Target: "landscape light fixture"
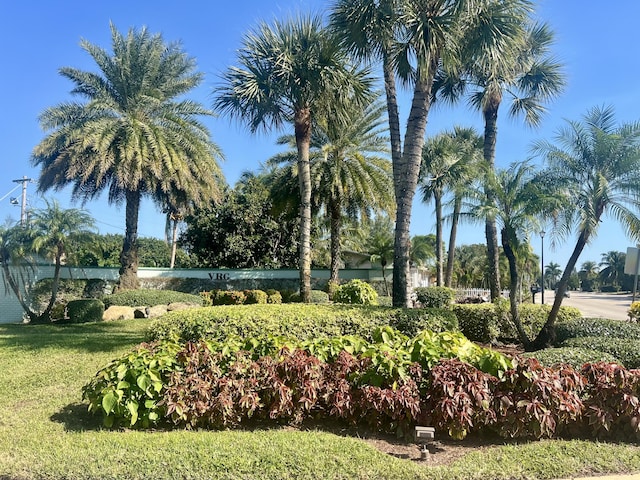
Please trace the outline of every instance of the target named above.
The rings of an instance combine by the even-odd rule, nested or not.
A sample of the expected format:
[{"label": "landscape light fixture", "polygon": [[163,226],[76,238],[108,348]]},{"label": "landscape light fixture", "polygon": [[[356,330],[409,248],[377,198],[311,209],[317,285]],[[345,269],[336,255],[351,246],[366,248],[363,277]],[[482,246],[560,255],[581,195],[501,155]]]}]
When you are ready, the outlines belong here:
[{"label": "landscape light fixture", "polygon": [[415,426],[415,443],[421,447],[421,460],[428,460],[430,451],[429,452],[429,447],[433,441],[435,437],[435,427]]}]

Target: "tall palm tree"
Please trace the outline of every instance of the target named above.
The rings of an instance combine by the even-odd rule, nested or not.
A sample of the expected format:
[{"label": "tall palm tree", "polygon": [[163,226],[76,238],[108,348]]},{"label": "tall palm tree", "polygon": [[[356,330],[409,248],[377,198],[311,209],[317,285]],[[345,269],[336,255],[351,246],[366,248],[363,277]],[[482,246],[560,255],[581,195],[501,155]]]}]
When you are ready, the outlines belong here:
[{"label": "tall palm tree", "polygon": [[368,96],[370,81],[365,70],[355,69],[344,51],[327,29],[323,28],[321,18],[317,16],[308,18],[299,18],[285,22],[275,21],[271,26],[261,22],[257,30],[246,35],[237,57],[239,67],[231,67],[222,75],[223,84],[216,88],[214,106],[221,111],[246,123],[253,133],[261,129],[279,128],[285,123],[293,120],[296,145],[298,154],[298,177],[300,197],[300,291],[303,302],[310,302],[310,276],[311,256],[310,245],[311,223],[311,177],[309,156],[314,118],[331,105],[335,114],[341,115],[345,112],[340,107],[344,98],[362,103]]},{"label": "tall palm tree", "polygon": [[560,196],[551,192],[534,174],[531,164],[525,162],[513,164],[509,169],[488,173],[487,181],[492,183],[488,186],[494,194],[493,202],[484,195],[485,187],[477,196],[483,201],[473,212],[475,217],[479,219],[493,218],[500,227],[501,242],[509,267],[510,291],[510,307],[511,317],[520,339],[527,350],[531,347],[531,341],[525,331],[519,318],[518,301],[521,288],[521,278],[520,271],[530,253],[529,236],[532,231],[539,230],[538,217],[554,211],[562,200]]},{"label": "tall palm tree", "polygon": [[616,126],[614,112],[611,107],[597,107],[588,111],[581,121],[568,121],[567,126],[559,131],[556,137],[556,144],[546,141],[536,142],[533,152],[547,161],[548,169],[545,179],[549,184],[565,192],[569,199],[557,220],[557,232],[567,235],[573,228],[577,228],[578,236],[575,246],[558,284],[555,300],[545,325],[534,342],[536,348],[544,348],[554,340],[554,326],[572,272],[584,248],[596,234],[601,220],[607,214],[620,221],[630,236],[636,239],[640,238],[640,180],[640,122],[629,123]]},{"label": "tall palm tree", "polygon": [[[389,212],[393,206],[393,192],[391,188],[391,164],[385,155],[388,151],[388,139],[383,134],[386,130],[383,126],[384,106],[376,102],[364,107],[355,104],[347,110],[344,121],[331,114],[321,116],[312,134],[310,149],[311,197],[312,209],[317,210],[323,206],[330,225],[330,282],[338,284],[341,255],[341,235],[343,219],[346,216],[354,220],[361,216],[368,217],[372,211]],[[284,165],[285,171],[280,173],[279,178],[293,180],[297,178],[296,152],[290,151],[278,155],[269,160],[266,166]],[[278,142],[295,146],[295,139],[290,136],[284,136]],[[292,188],[277,182],[279,188],[283,188],[285,192],[291,192]]]},{"label": "tall palm tree", "polygon": [[96,63],[99,72],[90,72],[68,67],[60,69],[60,74],[75,84],[72,94],[82,96],[86,102],[67,102],[45,110],[40,117],[41,126],[50,132],[33,151],[32,163],[42,168],[39,180],[39,190],[60,189],[72,184],[72,195],[83,202],[96,197],[107,189],[109,203],[126,204],[126,227],[121,256],[120,289],[136,288],[138,260],[137,247],[138,215],[142,196],[149,196],[159,203],[169,197],[183,202],[201,203],[217,196],[221,175],[216,159],[222,155],[198,117],[212,114],[193,100],[177,100],[200,83],[202,75],[195,72],[195,60],[184,53],[178,44],[166,44],[160,35],[152,35],[146,29],[130,30],[125,37],[111,24],[112,53],[83,40],[81,46]]},{"label": "tall palm tree", "polygon": [[[18,226],[2,231],[0,235],[0,254],[4,279],[16,296],[31,323],[40,323],[52,321],[50,315],[57,297],[61,267],[71,241],[89,233],[94,226],[94,220],[86,211],[75,209],[62,209],[57,201],[46,203],[46,208],[32,211],[30,217],[29,225],[25,228]],[[31,309],[21,289],[22,281],[17,273],[20,269],[36,263],[36,256],[51,260],[54,265],[54,273],[52,279],[52,290],[48,304],[42,312],[37,312]],[[16,266],[12,271],[11,265]]]},{"label": "tall palm tree", "polygon": [[625,252],[612,251],[601,254],[601,260],[599,264],[601,268],[599,275],[600,278],[603,283],[607,283],[617,287],[621,286],[624,276],[624,271],[626,256]]},{"label": "tall palm tree", "polygon": [[479,155],[480,151],[476,149],[478,138],[473,129],[455,127],[453,132],[445,132],[427,140],[423,150],[423,160],[419,183],[423,202],[427,202],[432,198],[434,199],[436,219],[436,283],[441,286],[444,282],[443,269],[444,248],[443,243],[443,198],[449,191],[453,193],[454,210],[452,216],[452,225],[450,239],[454,243],[449,245],[448,266],[451,262],[451,271],[447,265],[448,279],[448,286],[450,286],[453,254],[464,189],[468,187],[473,175],[477,175]]},{"label": "tall palm tree", "polygon": [[[505,96],[510,97],[511,103],[509,111],[510,116],[522,115],[528,125],[538,126],[545,111],[544,104],[562,92],[565,82],[561,64],[554,60],[550,54],[550,50],[553,43],[553,33],[547,24],[534,24],[528,19],[517,25],[520,35],[506,36],[481,50],[468,55],[468,63],[461,63],[461,69],[453,70],[441,69],[439,77],[436,81],[436,91],[448,101],[455,101],[466,91],[470,91],[470,104],[482,113],[484,121],[484,158],[490,171],[495,169],[495,153],[497,141],[497,123],[499,111]],[[500,290],[500,282],[497,247],[498,243],[497,229],[494,220],[487,218],[485,228],[489,259],[491,298],[498,298]],[[489,189],[486,193],[490,201],[493,194]]]},{"label": "tall palm tree", "polygon": [[[514,19],[525,18],[529,8],[529,0],[388,0],[377,2],[366,0],[335,0],[330,22],[349,48],[362,58],[382,61],[389,117],[396,204],[396,222],[394,242],[393,304],[397,306],[408,306],[410,302],[409,279],[410,238],[409,233],[412,206],[417,186],[427,120],[431,104],[433,82],[438,66],[442,64],[454,64],[460,61],[458,53],[484,49],[498,40],[514,34]],[[400,134],[400,125],[396,92],[396,75],[413,87],[413,93],[403,143]]]}]

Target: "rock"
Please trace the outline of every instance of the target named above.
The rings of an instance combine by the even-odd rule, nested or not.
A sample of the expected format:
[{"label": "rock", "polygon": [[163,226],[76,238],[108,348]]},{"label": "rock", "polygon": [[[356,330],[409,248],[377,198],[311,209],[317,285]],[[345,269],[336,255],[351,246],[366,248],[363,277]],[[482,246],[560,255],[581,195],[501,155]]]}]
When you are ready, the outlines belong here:
[{"label": "rock", "polygon": [[135,319],[135,307],[121,306],[114,305],[106,309],[103,315],[103,321],[110,321],[130,319]]},{"label": "rock", "polygon": [[149,318],[156,318],[161,316],[167,313],[168,309],[167,305],[157,305],[149,308],[148,317]]},{"label": "rock", "polygon": [[169,304],[167,307],[167,311],[175,311],[200,307],[203,305],[192,304],[194,303],[177,302],[176,302]]}]

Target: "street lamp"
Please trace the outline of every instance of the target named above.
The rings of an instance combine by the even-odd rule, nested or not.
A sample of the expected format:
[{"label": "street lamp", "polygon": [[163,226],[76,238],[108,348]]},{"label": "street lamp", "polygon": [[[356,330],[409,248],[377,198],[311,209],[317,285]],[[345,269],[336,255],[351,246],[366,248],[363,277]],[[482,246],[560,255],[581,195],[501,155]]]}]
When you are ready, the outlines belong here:
[{"label": "street lamp", "polygon": [[541,239],[541,304],[545,303],[544,295],[545,291],[544,280],[544,236],[546,232],[543,229],[540,233]]}]

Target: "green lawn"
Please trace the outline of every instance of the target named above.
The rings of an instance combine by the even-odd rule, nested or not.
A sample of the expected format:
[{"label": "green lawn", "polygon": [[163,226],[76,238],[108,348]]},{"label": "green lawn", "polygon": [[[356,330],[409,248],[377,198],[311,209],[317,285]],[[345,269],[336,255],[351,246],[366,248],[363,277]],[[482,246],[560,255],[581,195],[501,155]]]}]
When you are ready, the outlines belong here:
[{"label": "green lawn", "polygon": [[204,431],[108,431],[100,428],[100,419],[86,414],[86,405],[81,403],[81,387],[107,362],[142,341],[148,322],[139,320],[120,322],[58,327],[48,326],[0,325],[0,479],[136,479],[201,479],[205,478],[252,479],[322,478],[343,479],[367,478],[410,479],[543,479],[612,472],[640,471],[640,448],[634,445],[555,441],[535,442],[523,445],[496,447],[488,451],[472,453],[448,467],[433,467],[383,454],[358,438],[347,438],[324,432],[301,432],[288,429],[210,432]]}]

